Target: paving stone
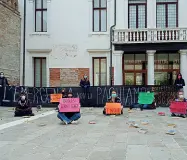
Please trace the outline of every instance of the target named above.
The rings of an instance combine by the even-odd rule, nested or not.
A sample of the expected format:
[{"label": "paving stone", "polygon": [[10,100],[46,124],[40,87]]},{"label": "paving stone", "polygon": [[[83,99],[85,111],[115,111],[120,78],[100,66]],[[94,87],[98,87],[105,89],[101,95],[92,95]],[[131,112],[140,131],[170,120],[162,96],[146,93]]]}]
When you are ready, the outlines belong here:
[{"label": "paving stone", "polygon": [[[184,134],[187,133],[186,121],[182,119],[173,119],[167,116],[163,117],[157,115],[157,111],[151,112],[153,111],[134,111],[134,113],[130,113],[128,118],[125,116],[102,116],[102,108],[95,108],[92,110],[84,109],[83,107],[82,112],[83,113],[78,125],[62,125],[56,117],[56,113],[33,121],[32,123],[26,123],[5,129],[0,131],[0,152],[1,160],[20,160],[24,159],[31,160],[76,160],[150,160],[184,160],[187,153],[187,136]],[[140,126],[148,129],[148,133],[144,134],[138,133],[138,128],[130,128],[126,123],[130,120],[135,120]],[[164,134],[168,128],[167,123],[173,123],[177,125],[176,130],[176,134],[172,136]],[[3,114],[9,117],[4,117],[4,122],[10,122],[10,117],[13,121],[18,119],[11,118],[12,114]],[[141,121],[145,120],[149,120],[149,125],[141,125]],[[167,108],[160,108],[159,110],[169,113]],[[97,122],[93,125],[89,124],[90,119]],[[46,123],[46,126],[40,127],[41,123]]]},{"label": "paving stone", "polygon": [[141,136],[141,134],[139,133],[135,133],[137,134],[129,134],[127,143],[130,145],[146,145],[147,144],[147,140],[146,136]]},{"label": "paving stone", "polygon": [[125,148],[123,149],[113,149],[111,150],[109,156],[110,154],[110,157],[114,159],[115,158],[122,158],[126,157],[126,149]]},{"label": "paving stone", "polygon": [[182,147],[182,148],[187,155],[187,147]]},{"label": "paving stone", "polygon": [[88,160],[97,160],[95,159],[100,160],[107,160],[111,157],[109,156],[110,152],[108,151],[94,151],[88,156]]},{"label": "paving stone", "polygon": [[176,149],[181,148],[178,143],[171,143],[169,144],[165,144],[166,147],[170,149]]},{"label": "paving stone", "polygon": [[91,150],[87,150],[81,149],[83,150],[77,149],[73,149],[69,151],[68,151],[64,154],[64,158],[69,158],[80,157],[84,158],[88,157],[91,152]]},{"label": "paving stone", "polygon": [[150,147],[151,156],[152,160],[160,160],[158,159],[163,160],[161,159],[166,160],[172,160],[173,157],[172,156],[168,148],[164,147]]},{"label": "paving stone", "polygon": [[177,143],[181,146],[186,146],[187,148],[187,140],[183,138],[174,138]]},{"label": "paving stone", "polygon": [[126,160],[137,160],[135,159],[142,160],[151,160],[149,148],[147,145],[128,145],[127,148]]},{"label": "paving stone", "polygon": [[180,149],[173,149],[169,151],[171,152],[171,154],[175,160],[182,160],[187,159],[187,155],[184,150]]}]

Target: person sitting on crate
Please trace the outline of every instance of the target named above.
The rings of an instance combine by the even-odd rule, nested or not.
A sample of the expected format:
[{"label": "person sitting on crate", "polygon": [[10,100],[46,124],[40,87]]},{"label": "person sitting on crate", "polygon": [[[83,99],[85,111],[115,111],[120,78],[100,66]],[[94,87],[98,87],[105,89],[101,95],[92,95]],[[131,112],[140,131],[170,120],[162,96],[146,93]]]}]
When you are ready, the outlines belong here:
[{"label": "person sitting on crate", "polygon": [[[78,112],[71,112],[63,113],[58,110],[58,112],[57,117],[63,122],[64,122],[65,125],[70,124],[77,121],[81,116],[80,111]],[[65,93],[64,96],[61,98],[74,98],[73,94],[70,92],[66,95]]]},{"label": "person sitting on crate", "polygon": [[[175,99],[175,102],[186,102],[186,99],[184,97],[184,92],[183,91],[179,91],[177,97],[177,99]],[[180,114],[172,113],[171,116],[179,116],[185,118],[186,118],[186,115],[182,114]]]},{"label": "person sitting on crate", "polygon": [[26,116],[34,116],[34,114],[32,112],[32,108],[30,104],[30,102],[26,97],[25,93],[21,93],[20,97],[18,101],[18,105],[15,109],[15,113],[14,115],[15,117]]},{"label": "person sitting on crate", "polygon": [[[108,103],[121,103],[120,99],[117,95],[117,94],[115,90],[113,90],[111,94],[111,96],[108,100]],[[106,107],[105,105],[103,112],[103,114],[106,114]],[[123,115],[123,108],[122,103],[121,105],[121,112]]]},{"label": "person sitting on crate", "polygon": [[183,87],[185,86],[185,82],[183,78],[182,79],[182,75],[183,74],[179,73],[176,78],[174,85],[177,86],[178,91],[183,91]]},{"label": "person sitting on crate", "polygon": [[[156,105],[155,98],[153,98],[153,100],[151,104],[145,104],[147,103],[143,104],[136,103],[132,104],[129,108],[129,111],[133,109],[134,108],[140,108],[141,111],[143,111],[143,109],[156,109]],[[147,91],[147,93],[152,93],[149,91]]]}]

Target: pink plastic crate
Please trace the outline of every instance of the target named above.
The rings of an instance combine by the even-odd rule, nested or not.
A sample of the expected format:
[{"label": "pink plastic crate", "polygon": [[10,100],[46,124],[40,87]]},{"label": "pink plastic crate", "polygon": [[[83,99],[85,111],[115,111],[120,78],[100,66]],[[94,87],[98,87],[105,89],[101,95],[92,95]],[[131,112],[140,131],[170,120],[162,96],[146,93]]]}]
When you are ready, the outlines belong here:
[{"label": "pink plastic crate", "polygon": [[186,114],[187,112],[187,102],[171,102],[170,108],[170,112],[173,113],[182,114]]}]

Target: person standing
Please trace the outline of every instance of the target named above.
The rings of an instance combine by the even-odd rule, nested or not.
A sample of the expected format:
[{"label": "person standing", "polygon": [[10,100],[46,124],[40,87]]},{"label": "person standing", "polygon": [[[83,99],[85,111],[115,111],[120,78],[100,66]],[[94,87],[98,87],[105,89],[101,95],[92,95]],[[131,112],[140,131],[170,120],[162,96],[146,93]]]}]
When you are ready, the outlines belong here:
[{"label": "person standing", "polygon": [[86,99],[88,99],[89,92],[90,82],[88,79],[88,76],[86,75],[85,74],[82,80],[81,78],[80,85],[83,89],[85,94],[86,94]]},{"label": "person standing", "polygon": [[177,86],[178,91],[183,91],[183,87],[185,86],[185,82],[183,78],[182,79],[182,75],[180,72],[177,76],[176,80],[175,81],[174,85]]},{"label": "person standing", "polygon": [[3,101],[4,95],[4,90],[6,86],[9,86],[8,81],[6,77],[4,77],[4,73],[2,71],[0,74],[0,106],[1,106]]}]

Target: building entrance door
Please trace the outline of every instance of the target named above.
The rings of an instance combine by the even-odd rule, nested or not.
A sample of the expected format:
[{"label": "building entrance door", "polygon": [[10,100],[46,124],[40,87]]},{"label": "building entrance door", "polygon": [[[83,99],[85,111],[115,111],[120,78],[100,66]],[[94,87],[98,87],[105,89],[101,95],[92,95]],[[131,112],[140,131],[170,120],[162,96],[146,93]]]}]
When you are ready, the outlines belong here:
[{"label": "building entrance door", "polygon": [[154,75],[155,81],[155,85],[173,85],[177,75],[180,71],[180,58],[178,53],[170,53],[165,54],[156,54],[155,57],[155,65],[154,63],[155,69]]},{"label": "building entrance door", "polygon": [[123,57],[123,84],[126,85],[146,85],[147,83],[147,70],[146,65],[147,63],[146,58],[146,54],[124,54]]}]

